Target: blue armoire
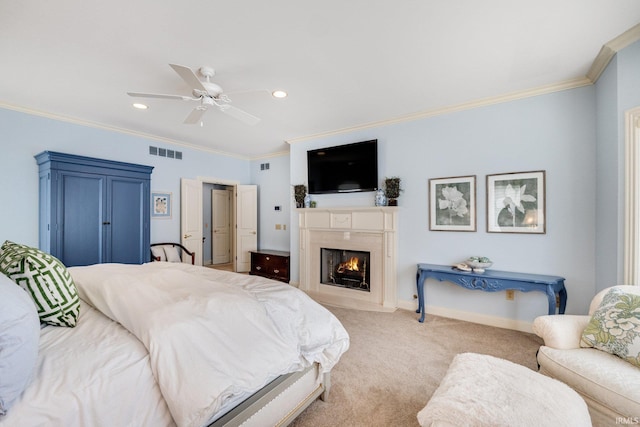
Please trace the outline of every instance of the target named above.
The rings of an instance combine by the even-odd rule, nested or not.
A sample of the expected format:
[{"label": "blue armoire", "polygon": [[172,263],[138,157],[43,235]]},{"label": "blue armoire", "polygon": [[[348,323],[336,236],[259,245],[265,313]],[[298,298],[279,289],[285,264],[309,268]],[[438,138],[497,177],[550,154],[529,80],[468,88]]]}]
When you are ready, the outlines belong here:
[{"label": "blue armoire", "polygon": [[100,263],[118,263],[139,264],[149,261],[150,227],[150,176],[154,167],[46,151],[35,156],[39,167],[39,245],[41,250],[51,253],[67,266],[79,266]]}]

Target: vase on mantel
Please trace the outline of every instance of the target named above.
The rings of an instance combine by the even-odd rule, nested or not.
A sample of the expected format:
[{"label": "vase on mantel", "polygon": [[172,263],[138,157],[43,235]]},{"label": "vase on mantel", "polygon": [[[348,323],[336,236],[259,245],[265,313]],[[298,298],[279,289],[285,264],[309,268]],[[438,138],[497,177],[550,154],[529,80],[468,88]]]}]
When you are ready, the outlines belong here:
[{"label": "vase on mantel", "polygon": [[383,189],[378,189],[376,193],[375,200],[375,206],[386,206],[387,204],[387,200]]}]

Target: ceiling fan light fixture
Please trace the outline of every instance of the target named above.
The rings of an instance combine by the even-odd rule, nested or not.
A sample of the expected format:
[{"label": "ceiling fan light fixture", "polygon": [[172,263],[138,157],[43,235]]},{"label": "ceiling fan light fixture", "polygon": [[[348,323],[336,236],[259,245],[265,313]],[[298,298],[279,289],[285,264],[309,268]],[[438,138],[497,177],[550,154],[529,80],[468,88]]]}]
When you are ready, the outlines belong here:
[{"label": "ceiling fan light fixture", "polygon": [[281,98],[285,98],[289,95],[288,94],[286,91],[282,90],[275,90],[271,93],[273,97],[281,99]]},{"label": "ceiling fan light fixture", "polygon": [[147,105],[140,103],[134,103],[132,104],[134,108],[142,110],[145,110],[149,108]]},{"label": "ceiling fan light fixture", "polygon": [[[187,101],[199,101],[200,105],[194,108],[184,121],[183,123],[192,125],[197,124],[203,125],[202,117],[207,110],[214,106],[222,112],[249,125],[253,126],[260,122],[260,119],[234,106],[228,105],[231,101],[223,92],[222,88],[209,80],[216,73],[211,67],[202,67],[198,72],[207,80],[202,82],[192,69],[185,66],[174,64],[169,64],[172,69],[192,88],[193,97],[174,94],[142,93],[138,92],[127,92],[128,96],[159,99],[169,99]],[[135,108],[149,108],[145,105],[141,104]]]}]

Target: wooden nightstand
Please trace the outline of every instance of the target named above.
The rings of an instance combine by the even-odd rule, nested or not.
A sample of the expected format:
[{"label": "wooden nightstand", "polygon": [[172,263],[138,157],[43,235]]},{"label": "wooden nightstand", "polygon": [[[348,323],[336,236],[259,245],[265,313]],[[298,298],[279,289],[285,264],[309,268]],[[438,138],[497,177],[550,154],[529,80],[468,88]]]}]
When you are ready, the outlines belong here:
[{"label": "wooden nightstand", "polygon": [[285,251],[265,250],[260,250],[256,251],[251,251],[251,266],[250,275],[257,275],[284,282],[289,284],[290,276],[290,270],[289,266],[290,258],[290,253]]}]

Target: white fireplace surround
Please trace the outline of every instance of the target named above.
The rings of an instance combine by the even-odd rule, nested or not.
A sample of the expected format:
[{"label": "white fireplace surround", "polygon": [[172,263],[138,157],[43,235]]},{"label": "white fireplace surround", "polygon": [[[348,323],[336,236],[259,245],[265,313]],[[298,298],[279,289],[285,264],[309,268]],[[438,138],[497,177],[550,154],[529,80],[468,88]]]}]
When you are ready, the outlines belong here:
[{"label": "white fireplace surround", "polygon": [[[300,237],[300,283],[299,288],[307,293],[318,302],[349,308],[380,311],[394,311],[397,307],[397,253],[398,207],[369,207],[341,208],[316,208],[298,209]],[[328,285],[320,282],[321,248],[327,248],[370,252],[370,292]]]}]

